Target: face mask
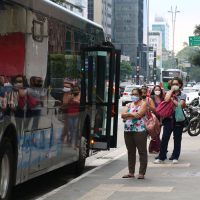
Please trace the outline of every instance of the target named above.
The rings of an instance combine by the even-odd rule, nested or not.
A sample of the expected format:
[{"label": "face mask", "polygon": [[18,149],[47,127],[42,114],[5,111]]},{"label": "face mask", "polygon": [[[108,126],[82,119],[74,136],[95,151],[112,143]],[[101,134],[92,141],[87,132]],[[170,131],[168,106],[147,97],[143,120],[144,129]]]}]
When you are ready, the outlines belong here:
[{"label": "face mask", "polygon": [[159,96],[161,93],[160,91],[155,91],[155,93],[154,91],[155,95]]},{"label": "face mask", "polygon": [[65,87],[63,89],[64,92],[70,92],[71,90],[71,88]]},{"label": "face mask", "polygon": [[173,89],[174,91],[178,91],[179,90],[179,86],[175,85],[174,84]]},{"label": "face mask", "polygon": [[139,97],[137,96],[133,96],[135,95],[131,96],[131,100],[134,102],[135,102],[139,101]]},{"label": "face mask", "polygon": [[15,82],[14,87],[22,87],[24,85],[21,83],[16,83]]}]

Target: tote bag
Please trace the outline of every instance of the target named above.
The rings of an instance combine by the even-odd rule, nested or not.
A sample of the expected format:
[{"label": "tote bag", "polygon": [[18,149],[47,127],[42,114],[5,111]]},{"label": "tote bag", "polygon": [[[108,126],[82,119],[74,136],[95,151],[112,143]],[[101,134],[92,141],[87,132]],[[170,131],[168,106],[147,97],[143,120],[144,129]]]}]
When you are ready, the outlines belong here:
[{"label": "tote bag", "polygon": [[175,110],[175,116],[176,122],[182,122],[186,119],[185,118],[181,105],[179,101],[178,105]]},{"label": "tote bag", "polygon": [[146,117],[144,122],[146,130],[147,130],[149,136],[153,138],[157,135],[161,134],[160,133],[161,127],[160,128],[160,123],[156,116],[154,116],[156,115],[150,112],[148,112],[148,115]]}]

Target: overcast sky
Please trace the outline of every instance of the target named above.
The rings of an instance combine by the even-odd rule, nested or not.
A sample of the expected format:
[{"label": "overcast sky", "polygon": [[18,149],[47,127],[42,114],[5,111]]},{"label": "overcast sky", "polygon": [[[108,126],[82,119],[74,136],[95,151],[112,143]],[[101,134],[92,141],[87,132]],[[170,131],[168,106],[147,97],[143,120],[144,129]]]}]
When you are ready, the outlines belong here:
[{"label": "overcast sky", "polygon": [[151,25],[156,15],[157,16],[163,16],[167,21],[170,27],[170,51],[172,48],[172,28],[171,30],[172,24],[172,14],[167,11],[171,10],[171,6],[173,7],[173,11],[174,11],[176,6],[177,6],[177,10],[181,12],[176,14],[176,18],[175,39],[175,53],[183,48],[183,42],[188,42],[188,37],[193,35],[194,28],[196,24],[200,24],[200,0],[149,0],[150,4],[150,28],[151,30]]}]

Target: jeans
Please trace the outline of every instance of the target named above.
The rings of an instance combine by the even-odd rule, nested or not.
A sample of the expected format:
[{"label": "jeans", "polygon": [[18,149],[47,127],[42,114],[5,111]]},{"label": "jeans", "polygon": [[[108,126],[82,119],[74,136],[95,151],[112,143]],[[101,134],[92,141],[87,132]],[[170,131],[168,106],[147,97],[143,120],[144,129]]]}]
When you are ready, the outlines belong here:
[{"label": "jeans", "polygon": [[167,118],[163,120],[163,133],[160,148],[160,152],[158,158],[161,160],[165,160],[167,157],[167,152],[168,144],[172,131],[173,131],[174,146],[172,155],[172,159],[178,159],[180,155],[181,148],[181,144],[183,128],[183,122],[177,122],[173,124],[173,120],[169,118]]}]

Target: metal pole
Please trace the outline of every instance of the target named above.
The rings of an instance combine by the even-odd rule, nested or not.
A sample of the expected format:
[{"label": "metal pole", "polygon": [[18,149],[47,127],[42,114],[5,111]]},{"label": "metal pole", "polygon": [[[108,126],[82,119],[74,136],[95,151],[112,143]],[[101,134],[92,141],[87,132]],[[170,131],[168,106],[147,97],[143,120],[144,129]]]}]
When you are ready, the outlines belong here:
[{"label": "metal pole", "polygon": [[150,76],[149,71],[149,0],[147,0],[147,67],[146,65],[147,69],[146,78],[147,83],[149,83],[149,74]]},{"label": "metal pole", "polygon": [[156,53],[156,49],[154,52],[153,68],[153,81],[155,86],[156,84],[156,76],[157,72],[156,65],[156,55],[157,57]]},{"label": "metal pole", "polygon": [[174,12],[172,7],[171,5],[171,10],[169,11],[168,12],[172,14],[172,55],[173,63],[173,67],[174,69],[176,65],[175,64],[175,56],[173,55],[175,55],[174,51],[174,47],[175,35],[175,31],[176,17],[176,13],[177,13],[181,12],[177,10],[177,6],[176,5]]},{"label": "metal pole", "polygon": [[139,75],[140,65],[139,67],[140,62],[140,58],[139,47],[137,49],[137,59],[136,72],[136,85],[139,85]]}]

